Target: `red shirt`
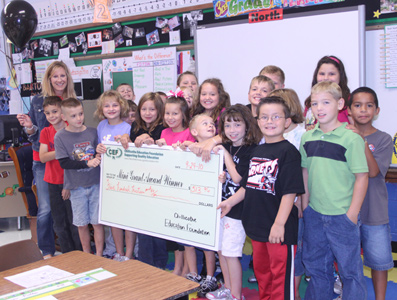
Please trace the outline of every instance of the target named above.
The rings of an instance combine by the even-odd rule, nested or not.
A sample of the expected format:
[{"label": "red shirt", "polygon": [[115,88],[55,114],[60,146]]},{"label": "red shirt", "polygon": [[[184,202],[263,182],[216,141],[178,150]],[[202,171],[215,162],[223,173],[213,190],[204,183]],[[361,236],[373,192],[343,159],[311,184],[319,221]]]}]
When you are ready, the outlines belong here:
[{"label": "red shirt", "polygon": [[[64,184],[64,171],[59,164],[58,160],[55,159],[47,162],[46,161],[44,180],[45,181],[52,184]],[[50,126],[44,128],[41,132],[40,137],[40,143],[48,145],[48,152],[55,151],[54,142],[54,138],[57,131],[56,131],[52,125],[48,125]]]}]

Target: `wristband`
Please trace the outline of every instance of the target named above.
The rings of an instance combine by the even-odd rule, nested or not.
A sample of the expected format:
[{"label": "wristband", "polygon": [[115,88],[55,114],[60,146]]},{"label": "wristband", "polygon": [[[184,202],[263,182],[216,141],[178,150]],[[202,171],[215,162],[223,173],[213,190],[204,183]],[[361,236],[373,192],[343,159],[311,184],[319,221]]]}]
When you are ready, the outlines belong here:
[{"label": "wristband", "polygon": [[29,128],[25,126],[25,130],[29,131],[34,129],[34,125],[31,125],[33,126]]}]

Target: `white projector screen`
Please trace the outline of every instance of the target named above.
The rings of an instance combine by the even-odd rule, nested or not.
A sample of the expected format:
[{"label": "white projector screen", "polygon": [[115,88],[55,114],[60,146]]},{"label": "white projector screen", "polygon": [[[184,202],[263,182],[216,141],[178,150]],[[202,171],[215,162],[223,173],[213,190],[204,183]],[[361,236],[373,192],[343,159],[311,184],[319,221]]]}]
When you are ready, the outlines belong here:
[{"label": "white projector screen", "polygon": [[200,84],[204,79],[215,77],[221,79],[226,91],[230,94],[232,104],[241,103],[248,104],[248,92],[251,79],[259,74],[260,70],[267,65],[276,65],[283,69],[286,76],[285,87],[294,89],[298,94],[302,104],[310,92],[312,78],[318,60],[325,55],[334,55],[340,58],[344,64],[348,78],[348,85],[351,90],[365,84],[364,75],[365,23],[364,6],[311,12],[311,15],[299,14],[286,15],[284,20],[252,24],[248,24],[248,20],[243,24],[220,24],[226,26],[216,26],[196,29],[195,46],[197,65],[197,73]]}]

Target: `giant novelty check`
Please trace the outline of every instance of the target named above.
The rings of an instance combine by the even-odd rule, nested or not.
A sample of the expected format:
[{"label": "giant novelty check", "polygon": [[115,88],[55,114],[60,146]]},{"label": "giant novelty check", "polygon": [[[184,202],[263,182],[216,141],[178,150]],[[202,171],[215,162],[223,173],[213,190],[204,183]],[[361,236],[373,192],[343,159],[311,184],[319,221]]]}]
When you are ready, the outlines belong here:
[{"label": "giant novelty check", "polygon": [[99,220],[103,224],[125,229],[212,250],[218,250],[219,244],[219,227],[220,213],[216,208],[221,200],[221,186],[218,177],[223,167],[223,153],[211,154],[211,160],[207,163],[203,162],[201,158],[188,151],[175,150],[170,147],[144,146],[138,149],[132,145],[126,150],[116,143],[106,143],[107,152],[102,156],[101,169],[100,207]]}]

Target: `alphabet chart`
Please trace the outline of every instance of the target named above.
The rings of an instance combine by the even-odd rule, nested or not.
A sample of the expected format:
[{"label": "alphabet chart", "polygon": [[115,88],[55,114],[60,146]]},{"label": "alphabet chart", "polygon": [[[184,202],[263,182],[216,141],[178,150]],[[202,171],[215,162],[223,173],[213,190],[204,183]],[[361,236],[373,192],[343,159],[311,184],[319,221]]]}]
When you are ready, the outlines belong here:
[{"label": "alphabet chart", "polygon": [[[27,0],[36,10],[38,17],[38,24],[36,32],[42,32],[51,30],[92,23],[94,18],[94,8],[88,5],[88,0]],[[132,16],[161,11],[172,10],[180,8],[199,5],[208,3],[212,3],[212,0],[141,0],[137,1],[125,0],[113,0],[110,7],[111,17],[115,19]]]}]

